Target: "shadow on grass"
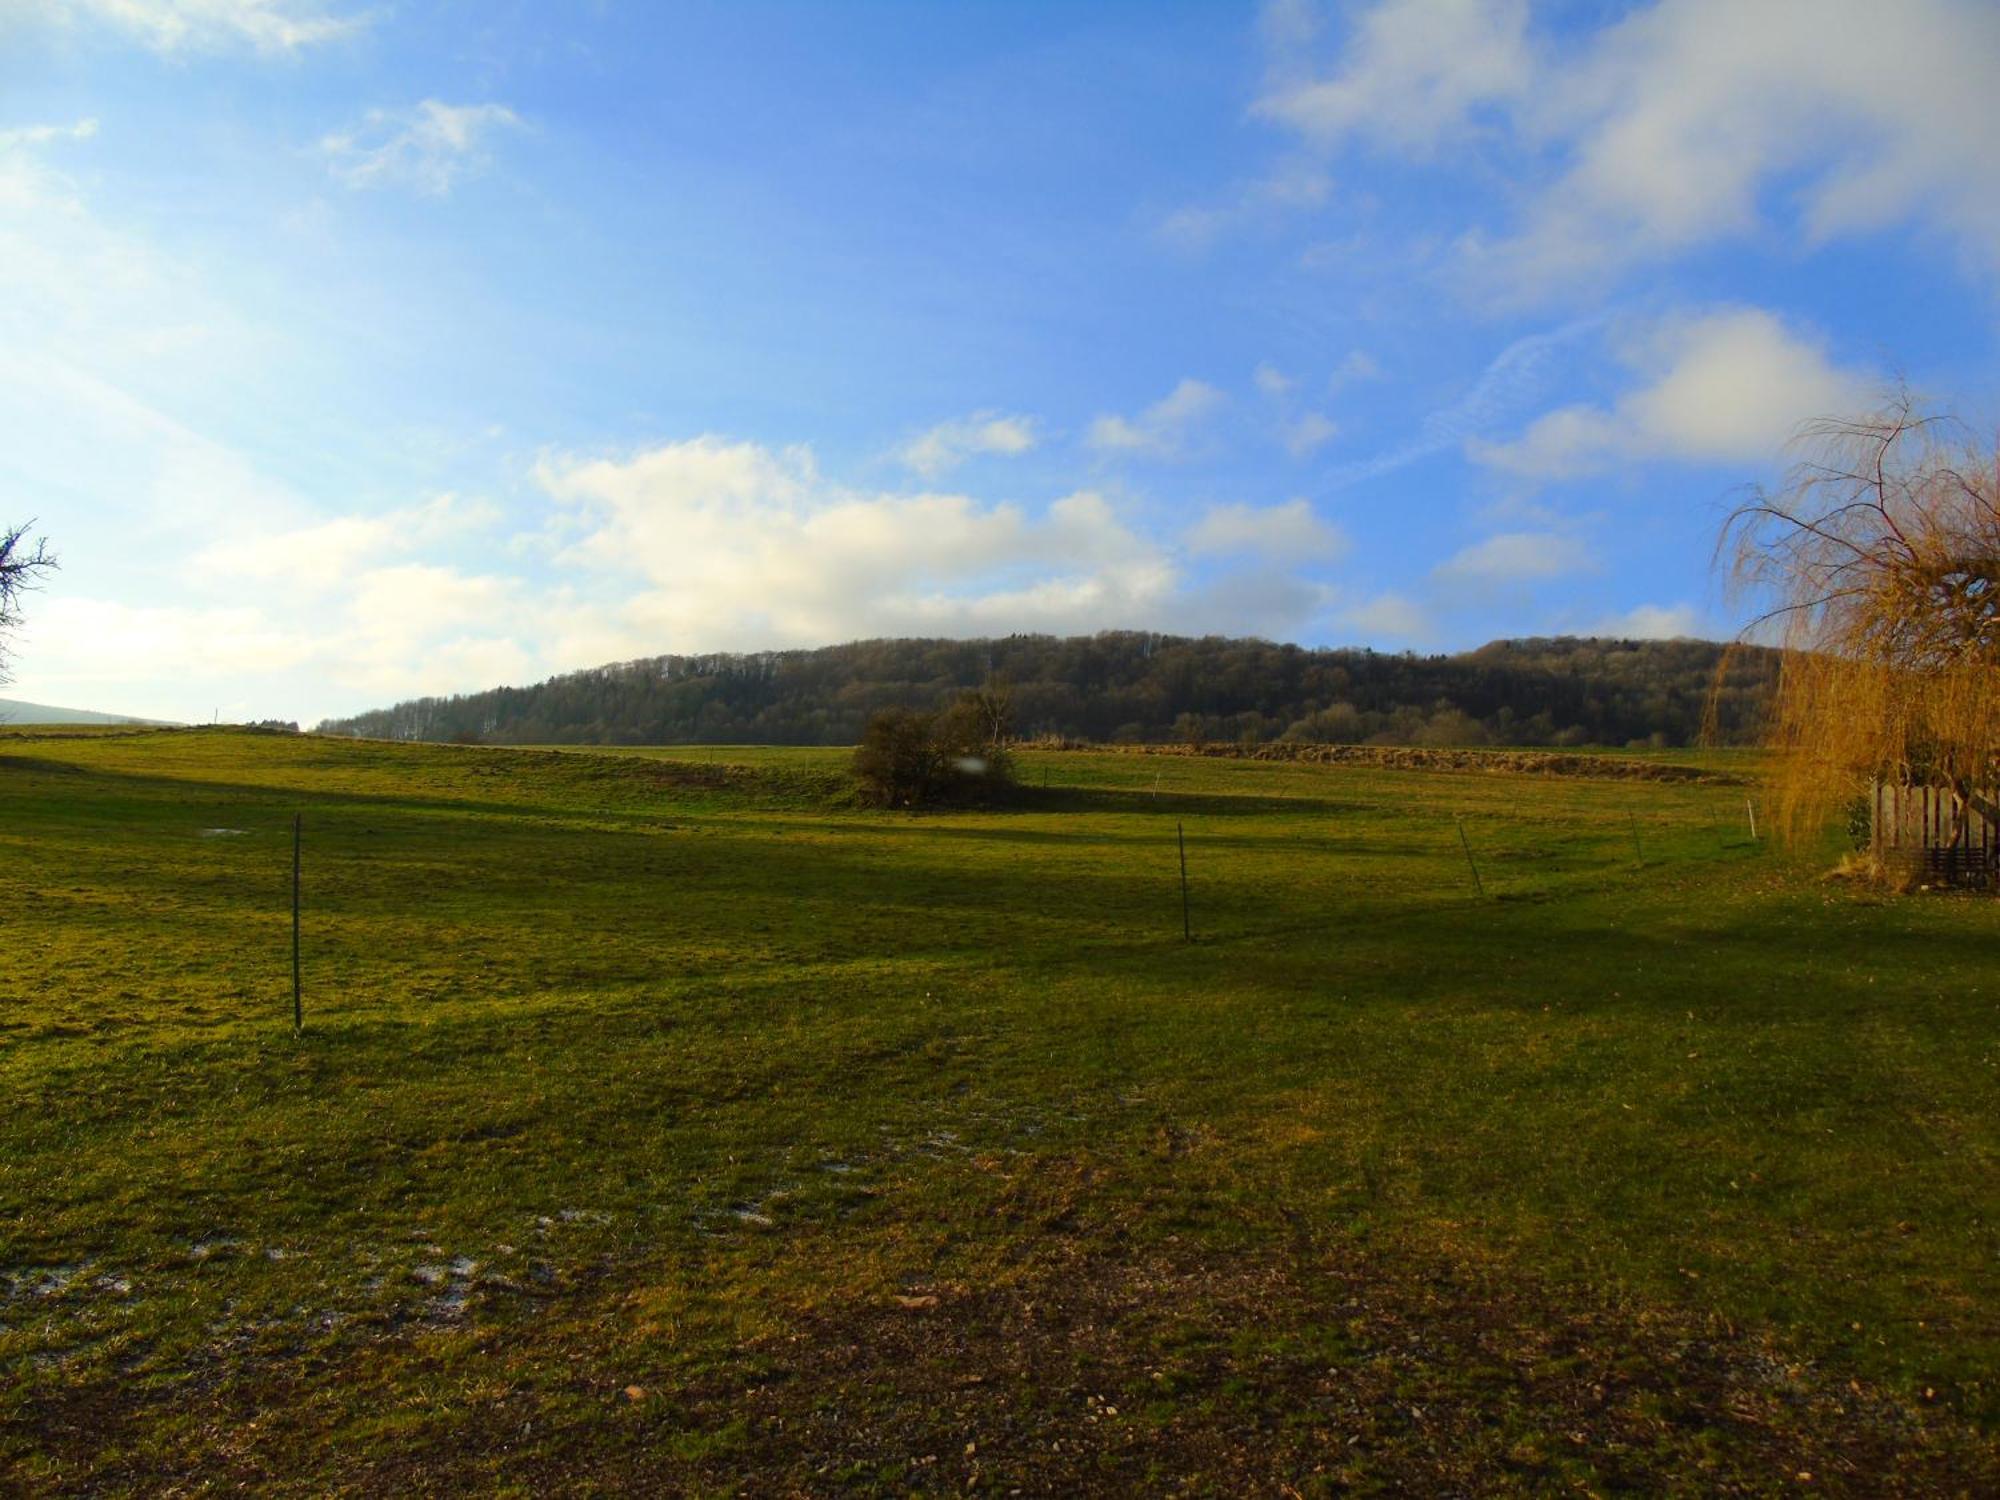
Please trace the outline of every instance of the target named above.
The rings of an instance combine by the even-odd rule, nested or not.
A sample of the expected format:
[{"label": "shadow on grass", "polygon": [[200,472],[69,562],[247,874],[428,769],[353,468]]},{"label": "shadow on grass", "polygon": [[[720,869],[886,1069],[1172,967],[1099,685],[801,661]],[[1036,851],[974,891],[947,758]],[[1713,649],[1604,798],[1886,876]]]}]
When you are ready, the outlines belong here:
[{"label": "shadow on grass", "polygon": [[[255,783],[136,771],[0,754],[0,768],[63,777],[65,798],[84,796],[122,797],[167,806],[203,805],[208,802],[244,802],[296,811],[324,807],[360,807],[428,814],[552,820],[647,820],[691,804],[706,811],[713,800],[732,801],[744,807],[767,810],[789,808],[803,814],[823,815],[838,810],[841,788],[823,785],[824,800],[816,800],[792,782],[751,770],[724,777],[694,766],[687,775],[664,774],[652,769],[668,763],[601,758],[602,772],[566,782],[576,792],[588,791],[591,783],[625,782],[636,795],[609,803],[592,802],[586,796],[548,801],[509,800],[490,794],[497,789],[470,783],[459,796],[337,789],[310,784],[312,773],[329,765],[299,766],[301,785]],[[654,791],[688,794],[649,803],[638,799]],[[102,784],[104,793],[78,791],[75,779]],[[469,776],[491,775],[471,768]],[[610,768],[630,766],[623,775]],[[560,752],[521,752],[554,756]]]}]

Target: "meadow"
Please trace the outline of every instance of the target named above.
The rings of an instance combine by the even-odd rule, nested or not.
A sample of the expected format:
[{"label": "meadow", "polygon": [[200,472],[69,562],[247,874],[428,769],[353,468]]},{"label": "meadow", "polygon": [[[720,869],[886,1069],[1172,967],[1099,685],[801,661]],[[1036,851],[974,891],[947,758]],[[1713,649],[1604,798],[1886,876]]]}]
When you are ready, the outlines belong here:
[{"label": "meadow", "polygon": [[[1988,1493],[1999,1491],[2000,1003],[1991,896],[1890,897],[1823,878],[1842,837],[1788,855],[1748,836],[1753,760],[1669,756],[1706,779],[1568,778],[1029,751],[1007,806],[918,814],[858,808],[837,751],[702,748],[592,752],[407,745],[213,730],[43,734],[0,733],[0,1490],[45,1493],[773,1494]],[[303,814],[304,1033],[291,1031],[291,830]]]}]

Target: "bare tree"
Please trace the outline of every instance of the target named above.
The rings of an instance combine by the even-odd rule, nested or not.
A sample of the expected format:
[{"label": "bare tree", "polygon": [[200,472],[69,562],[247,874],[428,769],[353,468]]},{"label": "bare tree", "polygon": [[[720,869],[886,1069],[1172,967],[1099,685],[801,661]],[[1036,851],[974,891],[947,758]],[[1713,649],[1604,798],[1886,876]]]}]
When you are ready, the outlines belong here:
[{"label": "bare tree", "polygon": [[0,683],[8,682],[6,640],[22,621],[22,595],[36,587],[44,576],[58,566],[57,558],[47,550],[46,538],[37,538],[30,544],[27,539],[33,520],[21,525],[0,529]]},{"label": "bare tree", "polygon": [[961,692],[959,702],[977,723],[987,745],[1004,745],[1013,735],[1013,706],[1011,688],[1004,678],[990,677],[980,688]]},{"label": "bare tree", "polygon": [[1992,785],[2000,753],[2000,456],[1976,448],[1963,428],[1899,393],[1883,411],[1866,418],[1818,422],[1802,436],[1809,452],[1776,494],[1759,492],[1730,516],[1719,546],[1732,562],[1732,582],[1764,605],[1748,632],[1774,632],[1786,650],[1771,722],[1771,742],[1780,753],[1779,824],[1790,839],[1812,831],[1873,778],[1931,782],[1953,790],[1963,837],[1964,811]]}]

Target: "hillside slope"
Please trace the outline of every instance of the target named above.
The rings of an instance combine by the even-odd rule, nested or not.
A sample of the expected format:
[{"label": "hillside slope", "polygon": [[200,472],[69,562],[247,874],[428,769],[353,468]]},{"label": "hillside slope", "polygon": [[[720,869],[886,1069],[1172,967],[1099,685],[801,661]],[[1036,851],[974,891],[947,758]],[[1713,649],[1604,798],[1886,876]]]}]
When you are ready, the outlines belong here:
[{"label": "hillside slope", "polygon": [[95,711],[64,708],[4,698],[0,698],[0,723],[16,725],[93,725],[154,724],[163,722]]},{"label": "hillside slope", "polygon": [[[1278,645],[1266,641],[1114,631],[1089,637],[1014,636],[988,640],[879,640],[801,651],[654,657],[567,674],[536,685],[417,700],[319,725],[323,731],[404,740],[603,744],[678,743],[851,744],[870,714],[885,707],[933,708],[961,689],[999,678],[1013,693],[1018,731],[1112,741],[1297,739],[1382,744],[1688,744],[1698,737],[1725,646],[1701,641],[1642,642],[1569,638],[1500,641],[1467,653],[1423,657]],[[1749,649],[1736,657],[1717,703],[1719,728],[1727,740],[1753,733],[1776,676],[1775,654]]]}]

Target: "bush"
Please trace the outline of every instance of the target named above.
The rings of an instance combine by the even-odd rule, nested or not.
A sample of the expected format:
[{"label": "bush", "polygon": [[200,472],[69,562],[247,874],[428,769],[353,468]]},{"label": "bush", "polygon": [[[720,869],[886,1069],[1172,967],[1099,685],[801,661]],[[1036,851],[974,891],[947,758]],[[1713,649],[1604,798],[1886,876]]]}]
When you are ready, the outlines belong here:
[{"label": "bush", "polygon": [[874,805],[912,807],[941,802],[988,800],[1013,782],[1013,763],[1004,743],[1008,720],[1004,701],[988,690],[965,693],[946,710],[934,714],[894,708],[877,713],[867,723],[852,765],[864,800]]},{"label": "bush", "polygon": [[1853,849],[1857,851],[1870,851],[1873,845],[1873,809],[1870,797],[1866,795],[1857,795],[1848,802],[1845,811],[1845,828]]},{"label": "bush", "polygon": [[876,713],[867,722],[852,765],[865,801],[886,806],[916,805],[931,799],[941,779],[941,767],[933,743],[932,730],[936,716],[893,708]]}]

